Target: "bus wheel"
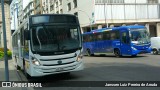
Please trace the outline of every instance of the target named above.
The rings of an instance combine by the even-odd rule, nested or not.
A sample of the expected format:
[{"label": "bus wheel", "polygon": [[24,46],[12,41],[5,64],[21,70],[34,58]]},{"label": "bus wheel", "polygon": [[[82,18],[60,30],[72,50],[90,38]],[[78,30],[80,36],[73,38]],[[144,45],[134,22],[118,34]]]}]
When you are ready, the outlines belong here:
[{"label": "bus wheel", "polygon": [[114,52],[115,56],[117,57],[121,57],[119,49],[115,49]]},{"label": "bus wheel", "polygon": [[158,51],[155,49],[153,49],[153,54],[156,55],[158,54]]},{"label": "bus wheel", "polygon": [[24,70],[24,74],[27,79],[30,79],[32,77],[27,73],[26,69],[25,62],[24,60],[24,66],[23,64]]},{"label": "bus wheel", "polygon": [[89,56],[93,56],[93,53],[92,55],[89,49],[87,49],[87,55]]},{"label": "bus wheel", "polygon": [[132,55],[132,57],[136,57],[138,55]]}]

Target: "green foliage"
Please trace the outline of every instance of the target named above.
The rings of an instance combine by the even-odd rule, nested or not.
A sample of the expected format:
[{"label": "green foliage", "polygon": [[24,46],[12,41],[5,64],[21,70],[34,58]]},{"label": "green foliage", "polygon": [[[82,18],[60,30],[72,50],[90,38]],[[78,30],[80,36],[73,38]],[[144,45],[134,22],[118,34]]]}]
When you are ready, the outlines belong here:
[{"label": "green foliage", "polygon": [[[4,56],[4,48],[0,48],[0,58],[1,60]],[[7,55],[10,59],[12,57],[12,53],[8,48],[7,50]]]},{"label": "green foliage", "polygon": [[4,57],[4,52],[0,51],[0,59]]},{"label": "green foliage", "polygon": [[11,51],[7,51],[7,53],[8,57],[12,57],[12,52]]}]

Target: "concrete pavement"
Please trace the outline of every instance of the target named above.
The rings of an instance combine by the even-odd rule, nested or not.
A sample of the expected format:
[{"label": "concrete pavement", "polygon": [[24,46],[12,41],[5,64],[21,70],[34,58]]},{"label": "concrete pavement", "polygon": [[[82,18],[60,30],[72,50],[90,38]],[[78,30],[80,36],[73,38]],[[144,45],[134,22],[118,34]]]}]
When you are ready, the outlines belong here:
[{"label": "concrete pavement", "polygon": [[[13,60],[8,60],[9,72],[9,81],[22,81],[22,77],[19,76],[17,71],[13,64]],[[1,60],[0,63],[0,81],[5,81],[5,68],[4,61]],[[0,90],[33,90],[33,88],[4,88],[0,87]],[[0,84],[1,84],[1,83],[0,82]]]}]

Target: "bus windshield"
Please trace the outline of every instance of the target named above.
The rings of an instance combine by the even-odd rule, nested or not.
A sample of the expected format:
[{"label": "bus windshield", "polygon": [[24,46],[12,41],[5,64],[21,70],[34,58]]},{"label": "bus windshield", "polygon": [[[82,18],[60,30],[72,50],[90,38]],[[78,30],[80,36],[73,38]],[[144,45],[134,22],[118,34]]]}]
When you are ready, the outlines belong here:
[{"label": "bus windshield", "polygon": [[130,34],[131,32],[131,39],[132,43],[139,44],[146,44],[150,42],[149,35],[149,34],[146,29],[131,29]]},{"label": "bus windshield", "polygon": [[32,27],[31,32],[31,42],[32,50],[38,52],[52,52],[63,51],[67,50],[76,49],[80,47],[81,47],[80,41],[81,41],[79,36],[80,34],[80,30],[78,25],[44,25],[46,26],[42,25],[40,26],[36,26]]}]

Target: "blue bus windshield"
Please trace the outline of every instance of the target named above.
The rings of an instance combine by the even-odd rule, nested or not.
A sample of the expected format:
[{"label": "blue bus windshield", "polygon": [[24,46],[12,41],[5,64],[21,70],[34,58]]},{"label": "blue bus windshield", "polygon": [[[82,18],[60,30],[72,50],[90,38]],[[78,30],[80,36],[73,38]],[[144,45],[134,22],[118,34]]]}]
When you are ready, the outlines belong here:
[{"label": "blue bus windshield", "polygon": [[130,30],[131,38],[131,42],[137,44],[145,44],[150,42],[149,34],[146,29],[132,29]]}]

